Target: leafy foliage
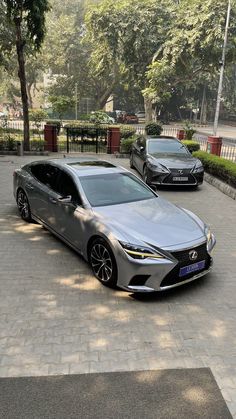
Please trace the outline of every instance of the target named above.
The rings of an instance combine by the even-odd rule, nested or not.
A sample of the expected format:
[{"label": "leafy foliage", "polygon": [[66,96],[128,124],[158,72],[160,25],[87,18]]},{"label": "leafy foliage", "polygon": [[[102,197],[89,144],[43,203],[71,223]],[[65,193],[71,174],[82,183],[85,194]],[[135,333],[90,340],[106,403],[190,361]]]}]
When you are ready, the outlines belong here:
[{"label": "leafy foliage", "polygon": [[195,151],[201,150],[200,149],[200,144],[196,141],[188,140],[185,140],[181,141],[188,149],[191,153]]},{"label": "leafy foliage", "polygon": [[146,124],[145,129],[146,134],[148,135],[155,136],[159,136],[161,134],[162,130],[162,126],[157,123],[153,122],[151,123]]},{"label": "leafy foliage", "polygon": [[230,185],[234,187],[236,187],[236,163],[217,156],[202,151],[198,151],[193,154],[193,155],[201,160],[206,171],[215,176],[221,179]]},{"label": "leafy foliage", "polygon": [[121,141],[121,145],[120,149],[122,153],[125,153],[130,154],[132,149],[132,145],[136,140],[138,136],[136,135],[133,136],[129,138],[124,139]]},{"label": "leafy foliage", "polygon": [[49,101],[52,105],[53,113],[54,111],[57,115],[58,114],[60,120],[62,120],[63,116],[66,112],[74,106],[74,99],[70,97],[61,95],[62,96],[51,96],[49,97]]},{"label": "leafy foliage", "polygon": [[[149,85],[146,90],[146,94],[154,97],[157,103],[168,101],[176,89],[186,90],[186,85],[189,87],[199,81],[207,81],[208,75],[212,81],[218,74],[220,63],[224,33],[227,5],[224,0],[208,0],[203,2],[200,0],[188,1],[190,0],[182,0],[173,10],[173,18],[168,36],[162,46],[153,58],[153,61],[148,70],[147,75]],[[235,54],[235,29],[231,28],[227,54],[227,62],[234,60]]]}]

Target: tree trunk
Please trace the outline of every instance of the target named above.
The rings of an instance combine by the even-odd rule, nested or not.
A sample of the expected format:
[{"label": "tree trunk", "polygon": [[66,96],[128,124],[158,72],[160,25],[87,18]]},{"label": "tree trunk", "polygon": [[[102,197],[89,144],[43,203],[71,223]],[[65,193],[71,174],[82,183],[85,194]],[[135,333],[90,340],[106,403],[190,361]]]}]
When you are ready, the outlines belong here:
[{"label": "tree trunk", "polygon": [[32,109],[33,107],[33,101],[31,91],[33,84],[31,83],[26,83],[26,88],[28,100],[28,105],[29,109]]},{"label": "tree trunk", "polygon": [[200,124],[206,124],[207,107],[206,96],[206,84],[204,87],[202,101],[201,107],[200,120]]},{"label": "tree trunk", "polygon": [[153,114],[152,111],[152,100],[148,98],[145,95],[144,100],[145,116],[145,122],[148,123],[152,121]]},{"label": "tree trunk", "polygon": [[25,63],[24,56],[24,43],[22,39],[21,26],[21,22],[19,18],[15,18],[16,34],[16,46],[18,62],[18,75],[20,80],[21,94],[23,112],[24,128],[24,150],[29,151],[30,147],[29,126],[29,118],[28,103],[28,99],[26,85]]}]

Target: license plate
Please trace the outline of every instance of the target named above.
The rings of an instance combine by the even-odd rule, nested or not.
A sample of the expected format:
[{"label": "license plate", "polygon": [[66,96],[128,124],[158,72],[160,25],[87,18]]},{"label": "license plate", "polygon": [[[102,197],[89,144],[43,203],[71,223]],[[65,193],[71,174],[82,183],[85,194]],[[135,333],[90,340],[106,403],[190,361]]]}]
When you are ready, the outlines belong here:
[{"label": "license plate", "polygon": [[181,268],[179,273],[179,277],[182,277],[187,275],[193,272],[203,270],[205,266],[205,260],[198,262]]},{"label": "license plate", "polygon": [[173,177],[173,181],[181,181],[179,182],[184,181],[188,181],[188,177]]}]

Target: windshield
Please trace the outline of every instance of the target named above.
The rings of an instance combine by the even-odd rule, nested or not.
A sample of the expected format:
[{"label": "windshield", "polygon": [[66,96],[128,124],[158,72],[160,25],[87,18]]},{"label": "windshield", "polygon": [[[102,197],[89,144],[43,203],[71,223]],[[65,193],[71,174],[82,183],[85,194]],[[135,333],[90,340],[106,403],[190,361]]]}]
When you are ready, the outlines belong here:
[{"label": "windshield", "polygon": [[134,176],[128,173],[106,173],[108,174],[85,176],[81,176],[80,181],[88,200],[93,207],[102,206],[113,205],[156,198],[156,195]]},{"label": "windshield", "polygon": [[148,153],[152,155],[156,154],[160,155],[167,154],[172,154],[177,155],[175,154],[187,155],[189,154],[187,150],[184,145],[179,142],[180,141],[171,140],[163,138],[164,139],[158,140],[150,140],[148,143]]}]

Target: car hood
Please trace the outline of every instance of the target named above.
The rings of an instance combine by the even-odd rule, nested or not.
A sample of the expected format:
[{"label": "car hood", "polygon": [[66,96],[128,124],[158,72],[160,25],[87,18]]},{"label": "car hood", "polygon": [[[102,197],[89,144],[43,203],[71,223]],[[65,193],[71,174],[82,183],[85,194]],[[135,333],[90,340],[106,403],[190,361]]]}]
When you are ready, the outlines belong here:
[{"label": "car hood", "polygon": [[177,156],[160,157],[157,155],[149,155],[148,157],[148,161],[152,164],[160,164],[168,168],[177,169],[189,168],[189,169],[194,167],[198,161],[199,160],[195,158],[190,155],[191,156],[181,156],[175,155]]},{"label": "car hood", "polygon": [[[116,205],[93,208],[102,222],[120,240],[124,240],[133,244],[145,243],[162,248],[167,248],[198,240],[202,237],[204,238],[204,224],[195,216],[163,199],[159,197],[153,199]],[[118,232],[118,237],[115,233]]]}]

